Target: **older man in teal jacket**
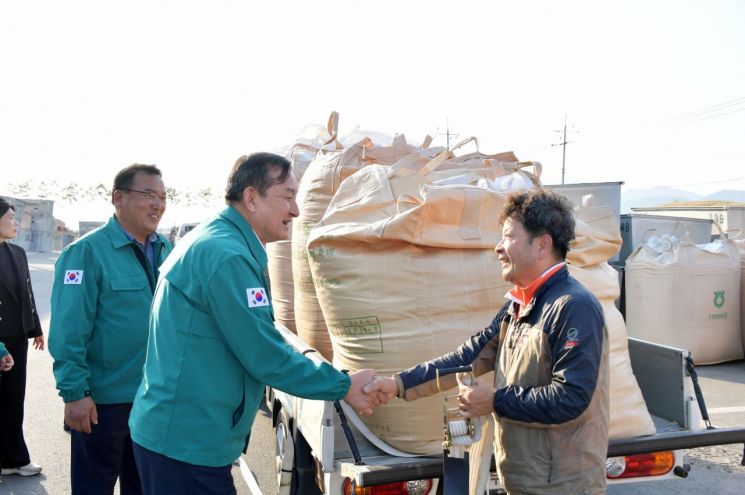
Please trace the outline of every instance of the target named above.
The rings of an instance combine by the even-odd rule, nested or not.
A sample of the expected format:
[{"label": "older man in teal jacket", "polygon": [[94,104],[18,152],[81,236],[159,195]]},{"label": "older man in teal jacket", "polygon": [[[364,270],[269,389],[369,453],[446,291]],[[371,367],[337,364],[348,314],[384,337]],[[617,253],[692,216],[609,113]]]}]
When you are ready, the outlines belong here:
[{"label": "older man in teal jacket", "polygon": [[301,397],[323,400],[344,399],[356,409],[369,413],[378,402],[376,397],[365,395],[360,389],[374,377],[374,371],[364,370],[349,376],[324,363],[319,365],[292,349],[274,328],[264,243],[288,239],[291,220],[299,214],[296,199],[297,185],[286,159],[269,153],[259,153],[237,159],[229,178],[225,195],[229,206],[216,217],[202,224],[184,238],[163,266],[151,312],[149,341],[143,380],[137,393],[130,421],[138,468],[146,494],[188,493],[235,494],[230,465],[246,447],[249,433],[260,403],[265,384]]},{"label": "older man in teal jacket", "polygon": [[71,450],[71,481],[73,494],[112,494],[118,477],[122,495],[141,493],[128,425],[129,415],[136,391],[141,381],[148,336],[148,319],[159,267],[170,251],[170,243],[155,231],[165,209],[166,193],[159,168],[151,165],[135,164],[120,171],[115,178],[112,195],[115,214],[105,225],[86,235],[66,248],[57,259],[52,290],[49,347],[59,394],[65,403],[65,422],[72,429]]}]

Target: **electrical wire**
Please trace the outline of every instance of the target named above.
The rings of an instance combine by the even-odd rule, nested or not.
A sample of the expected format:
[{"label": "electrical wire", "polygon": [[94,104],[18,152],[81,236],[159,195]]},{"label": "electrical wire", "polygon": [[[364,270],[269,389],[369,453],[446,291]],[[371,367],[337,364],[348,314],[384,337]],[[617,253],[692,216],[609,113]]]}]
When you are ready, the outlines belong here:
[{"label": "electrical wire", "polygon": [[741,108],[737,108],[728,112],[721,113],[713,115],[707,115],[716,112],[721,112],[725,110],[745,104],[745,97],[741,97],[701,109],[672,116],[661,120],[662,123],[672,124],[677,123],[682,121],[683,123],[692,122],[709,118],[713,118],[735,112],[745,110],[745,107]]}]

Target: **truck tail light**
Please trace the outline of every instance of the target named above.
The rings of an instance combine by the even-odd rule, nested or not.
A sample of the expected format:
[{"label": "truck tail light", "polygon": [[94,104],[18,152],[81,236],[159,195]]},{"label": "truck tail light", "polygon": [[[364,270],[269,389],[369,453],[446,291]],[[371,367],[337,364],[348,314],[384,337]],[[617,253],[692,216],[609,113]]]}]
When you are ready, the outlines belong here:
[{"label": "truck tail light", "polygon": [[639,477],[657,476],[667,474],[674,466],[674,455],[672,451],[661,451],[657,452],[620,457],[607,458],[606,465],[607,478],[612,479]]},{"label": "truck tail light", "polygon": [[428,479],[424,480],[418,480],[385,484],[365,487],[352,487],[351,479],[346,478],[343,488],[343,495],[426,495],[431,491],[433,484],[432,480]]}]

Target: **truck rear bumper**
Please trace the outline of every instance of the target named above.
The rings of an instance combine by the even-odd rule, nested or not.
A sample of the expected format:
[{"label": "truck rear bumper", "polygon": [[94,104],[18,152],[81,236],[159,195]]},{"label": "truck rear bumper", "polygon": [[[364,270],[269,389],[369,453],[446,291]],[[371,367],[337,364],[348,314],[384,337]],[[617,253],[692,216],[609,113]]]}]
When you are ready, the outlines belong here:
[{"label": "truck rear bumper", "polygon": [[613,457],[646,453],[658,451],[686,449],[718,445],[745,443],[745,428],[732,428],[722,429],[715,428],[699,430],[689,430],[677,432],[661,433],[653,436],[628,438],[609,441],[608,457]]}]

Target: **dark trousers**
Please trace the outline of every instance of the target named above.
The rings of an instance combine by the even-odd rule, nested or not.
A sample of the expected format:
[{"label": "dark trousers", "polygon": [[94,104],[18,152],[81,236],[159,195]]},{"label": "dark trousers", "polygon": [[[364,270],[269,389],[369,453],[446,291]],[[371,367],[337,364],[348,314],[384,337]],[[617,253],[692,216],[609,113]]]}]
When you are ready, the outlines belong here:
[{"label": "dark trousers", "polygon": [[13,358],[14,366],[10,371],[4,372],[0,378],[0,465],[4,468],[14,468],[24,466],[30,462],[29,452],[23,435],[24,403],[25,399],[27,368],[28,338],[24,335],[0,338]]},{"label": "dark trousers", "polygon": [[97,404],[98,424],[93,426],[90,434],[71,431],[71,482],[73,495],[103,495],[112,494],[118,477],[121,495],[141,495],[140,482],[134,459],[128,422],[132,404]]},{"label": "dark trousers", "polygon": [[168,495],[172,494],[189,495],[235,495],[236,491],[231,472],[231,465],[220,467],[213,467],[194,465],[173,459],[152,451],[134,443],[134,453],[140,475],[144,495]]}]

